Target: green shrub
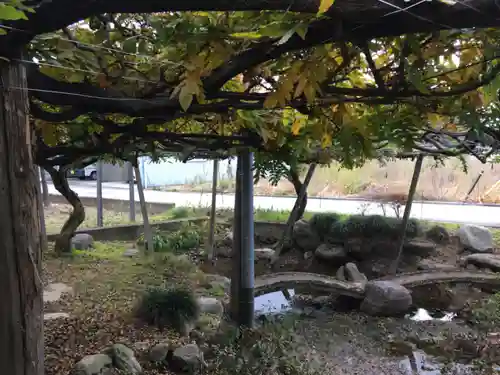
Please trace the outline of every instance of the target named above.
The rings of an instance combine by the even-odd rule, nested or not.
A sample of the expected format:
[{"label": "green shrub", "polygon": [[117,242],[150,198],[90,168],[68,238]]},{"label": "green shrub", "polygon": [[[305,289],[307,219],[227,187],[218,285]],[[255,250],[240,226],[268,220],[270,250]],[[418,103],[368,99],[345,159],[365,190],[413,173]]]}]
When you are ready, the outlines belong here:
[{"label": "green shrub", "polygon": [[137,306],[136,311],[137,317],[146,323],[157,327],[161,329],[167,328],[171,328],[181,332],[187,323],[195,321],[199,314],[199,308],[195,297],[192,292],[185,289],[177,289],[151,288],[143,295]]},{"label": "green shrub", "polygon": [[318,213],[313,215],[309,222],[312,229],[323,239],[329,236],[332,226],[336,223],[341,219],[340,215],[336,213]]},{"label": "green shrub", "polygon": [[171,219],[178,219],[190,217],[191,211],[189,208],[185,207],[175,207],[169,211],[169,215]]},{"label": "green shrub", "polygon": [[167,233],[164,237],[168,245],[169,250],[176,252],[182,252],[190,250],[200,246],[202,239],[200,232],[195,228],[190,226],[186,226],[178,230],[173,232]]},{"label": "green shrub", "polygon": [[[197,228],[187,225],[176,231],[170,232],[161,232],[157,231],[153,233],[153,246],[154,252],[166,252],[170,251],[177,252],[184,252],[196,248],[201,244],[202,236],[200,232]],[[141,234],[137,241],[138,245],[144,245],[145,241],[144,234]]]},{"label": "green shrub", "polygon": [[[159,252],[168,251],[169,249],[169,244],[165,237],[161,232],[157,231],[155,231],[152,236],[153,242],[153,251],[155,252]],[[145,242],[145,238],[144,233],[142,233],[137,240],[137,244],[141,246],[144,246]]]},{"label": "green shrub", "polygon": [[[376,215],[362,216],[364,215],[353,215],[346,219],[333,224],[330,230],[330,236],[334,238],[341,238],[341,239],[361,237],[377,237],[396,238],[399,236],[401,228],[401,219]],[[414,219],[410,219],[407,226],[406,235],[407,238],[413,238],[417,236],[421,233],[421,227],[419,222]]]}]

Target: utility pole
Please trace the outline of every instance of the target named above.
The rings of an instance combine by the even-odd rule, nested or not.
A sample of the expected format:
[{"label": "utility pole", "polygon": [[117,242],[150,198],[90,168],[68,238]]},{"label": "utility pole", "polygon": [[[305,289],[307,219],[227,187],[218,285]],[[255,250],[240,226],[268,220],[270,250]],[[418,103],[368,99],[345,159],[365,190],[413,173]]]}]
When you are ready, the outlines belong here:
[{"label": "utility pole", "polygon": [[97,203],[97,226],[102,228],[103,224],[103,204],[102,189],[103,167],[102,162],[100,159],[97,163],[97,191],[96,195]]},{"label": "utility pole", "polygon": [[253,161],[253,153],[246,148],[238,153],[237,179],[236,184],[235,204],[233,260],[233,269],[231,295],[231,301],[232,315],[238,324],[237,325],[252,328],[254,320],[254,226],[253,203],[253,175],[252,171]]}]

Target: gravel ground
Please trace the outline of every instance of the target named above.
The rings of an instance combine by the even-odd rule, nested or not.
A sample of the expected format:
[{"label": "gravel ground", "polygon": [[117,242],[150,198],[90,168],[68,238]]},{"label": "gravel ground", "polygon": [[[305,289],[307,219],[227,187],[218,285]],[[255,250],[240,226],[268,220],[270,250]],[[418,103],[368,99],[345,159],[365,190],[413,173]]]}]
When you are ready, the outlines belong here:
[{"label": "gravel ground", "polygon": [[[446,335],[459,336],[474,334],[468,327],[452,322],[415,322],[408,319],[387,319],[373,318],[358,314],[346,314],[331,312],[319,312],[309,319],[301,319],[296,322],[295,330],[298,355],[302,355],[315,367],[322,370],[323,374],[348,375],[393,375],[406,374],[437,375],[441,373],[436,368],[436,363],[430,358],[417,351],[415,364],[416,370],[412,370],[409,358],[401,353],[391,355],[391,342],[402,342],[416,338],[425,339],[442,337]],[[467,374],[467,371],[457,369],[447,374],[459,375]]]}]

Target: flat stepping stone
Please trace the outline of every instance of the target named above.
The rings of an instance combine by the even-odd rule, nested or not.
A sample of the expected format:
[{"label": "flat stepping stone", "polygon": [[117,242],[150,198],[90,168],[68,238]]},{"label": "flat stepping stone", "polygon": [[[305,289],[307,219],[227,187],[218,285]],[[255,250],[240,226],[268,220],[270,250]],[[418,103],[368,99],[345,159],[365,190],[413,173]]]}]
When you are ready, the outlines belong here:
[{"label": "flat stepping stone", "polygon": [[46,302],[55,302],[59,300],[62,296],[64,294],[71,293],[73,289],[69,286],[63,283],[52,283],[48,285],[47,286],[43,293],[43,301]]},{"label": "flat stepping stone", "polygon": [[60,319],[65,319],[70,317],[70,315],[66,313],[60,312],[56,313],[48,313],[44,314],[43,319],[44,321]]}]

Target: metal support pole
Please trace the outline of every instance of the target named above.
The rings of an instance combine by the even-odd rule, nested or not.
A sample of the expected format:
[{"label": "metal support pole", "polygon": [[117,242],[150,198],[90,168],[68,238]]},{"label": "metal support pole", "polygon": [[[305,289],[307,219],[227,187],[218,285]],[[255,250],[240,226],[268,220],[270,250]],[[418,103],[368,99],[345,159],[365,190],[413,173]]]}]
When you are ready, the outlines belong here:
[{"label": "metal support pole", "polygon": [[135,222],[136,219],[135,214],[135,196],[134,189],[135,191],[134,176],[134,169],[132,163],[128,162],[130,163],[127,163],[128,174],[129,186],[129,218],[130,222]]},{"label": "metal support pole", "polygon": [[236,322],[238,321],[239,313],[240,283],[241,285],[240,272],[241,246],[241,204],[242,200],[241,198],[242,174],[241,159],[237,158],[237,166],[235,188],[235,202],[234,207],[233,230],[232,268],[230,295],[230,311],[231,319]]},{"label": "metal support pole", "polygon": [[397,256],[390,268],[389,273],[392,274],[396,274],[397,270],[403,250],[408,222],[410,215],[412,205],[416,191],[421,170],[423,162],[424,156],[423,154],[419,154],[415,163],[414,171],[411,182],[407,201],[405,207],[404,213],[401,226],[401,231],[399,240],[398,245],[398,251]]},{"label": "metal support pole", "polygon": [[252,328],[254,320],[254,224],[253,201],[253,173],[252,169],[253,163],[253,153],[248,150],[244,150],[240,153],[241,163],[241,215],[240,214],[241,240],[240,275],[241,279],[240,283],[238,324],[245,327]]},{"label": "metal support pole", "polygon": [[97,164],[97,192],[96,196],[97,200],[97,226],[102,228],[103,224],[103,204],[102,189],[103,167],[102,162],[100,159]]},{"label": "metal support pole", "polygon": [[215,235],[216,207],[217,188],[218,176],[219,164],[219,160],[215,159],[213,162],[213,169],[212,192],[212,198],[210,214],[209,233],[209,237],[207,246],[207,259],[212,262],[214,255],[214,239]]}]

